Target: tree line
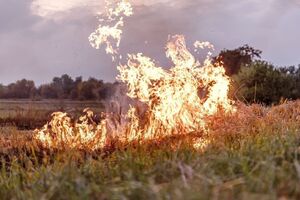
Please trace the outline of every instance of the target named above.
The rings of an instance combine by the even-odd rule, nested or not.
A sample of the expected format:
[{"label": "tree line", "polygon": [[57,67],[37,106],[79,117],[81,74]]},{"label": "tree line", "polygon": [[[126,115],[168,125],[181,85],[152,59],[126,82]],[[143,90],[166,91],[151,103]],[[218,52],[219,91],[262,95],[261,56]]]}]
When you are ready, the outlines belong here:
[{"label": "tree line", "polygon": [[[226,70],[226,74],[231,77],[232,82],[230,90],[230,97],[236,100],[242,101],[246,103],[261,103],[266,105],[277,104],[285,100],[291,100],[300,99],[300,66],[276,67],[272,64],[261,59],[262,51],[246,45],[232,50],[225,49],[220,52],[219,55],[213,58],[213,63],[216,65],[222,64]],[[0,84],[0,99],[61,99],[84,100],[104,100],[113,96],[120,83],[106,83],[95,78],[90,78],[84,81],[81,76],[74,79],[65,73],[60,77],[53,78],[52,82],[48,84],[44,84],[37,87],[33,81],[24,79],[15,82],[5,86]]]},{"label": "tree line", "polygon": [[22,79],[8,85],[4,85],[0,84],[0,98],[3,99],[61,99],[84,100],[102,100],[111,97],[114,93],[119,83],[105,83],[104,81],[94,78],[90,78],[87,80],[83,80],[81,76],[74,79],[68,75],[65,74],[60,77],[53,78],[52,82],[48,84],[43,84],[37,87],[34,82],[35,81],[30,80]]}]

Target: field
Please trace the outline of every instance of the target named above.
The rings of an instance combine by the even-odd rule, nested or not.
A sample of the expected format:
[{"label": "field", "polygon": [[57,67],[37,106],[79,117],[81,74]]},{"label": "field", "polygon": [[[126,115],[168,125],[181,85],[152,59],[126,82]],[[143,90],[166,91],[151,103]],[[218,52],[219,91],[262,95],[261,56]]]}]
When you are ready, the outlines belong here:
[{"label": "field", "polygon": [[57,100],[45,100],[41,101],[19,100],[0,100],[0,126],[9,126],[13,125],[19,129],[32,129],[39,128],[45,124],[50,118],[52,113],[57,111],[66,112],[76,116],[80,115],[85,108],[90,108],[96,112],[100,112],[104,111],[104,107],[103,103],[99,102],[91,101],[79,101]]},{"label": "field", "polygon": [[[222,113],[207,119],[209,133],[205,134],[201,131],[187,135],[174,136],[144,143],[134,143],[93,152],[71,150],[67,151],[44,148],[32,139],[33,129],[37,128],[49,119],[51,112],[57,109],[70,112],[76,115],[83,107],[89,107],[96,112],[103,111],[103,106],[90,102],[31,102],[1,101],[0,106],[1,125],[0,150],[0,193],[1,199],[300,199],[300,101],[294,102],[286,102],[281,105],[267,108],[259,105],[246,106],[242,104],[237,105],[237,113],[229,115]],[[199,149],[190,141],[202,140],[207,142]]]}]

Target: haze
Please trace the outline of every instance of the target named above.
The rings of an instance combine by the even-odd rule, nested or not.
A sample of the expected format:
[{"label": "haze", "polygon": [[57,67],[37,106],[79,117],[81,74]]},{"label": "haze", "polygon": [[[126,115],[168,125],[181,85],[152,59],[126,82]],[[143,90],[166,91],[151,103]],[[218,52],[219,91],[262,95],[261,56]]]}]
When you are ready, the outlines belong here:
[{"label": "haze", "polygon": [[[143,52],[147,55],[156,59],[162,66],[168,63],[165,57],[164,47],[169,34],[184,34],[190,43],[196,40],[211,41],[216,47],[216,53],[225,48],[230,49],[238,47],[244,44],[248,44],[263,51],[263,59],[267,60],[276,65],[287,66],[300,64],[300,42],[298,38],[300,34],[300,0],[230,0],[156,0],[140,1],[134,0],[135,15],[127,20],[121,45],[121,53],[132,53]],[[82,76],[86,78],[91,76],[108,81],[114,81],[117,74],[116,63],[112,63],[110,56],[106,55],[103,49],[95,50],[90,46],[87,37],[97,27],[99,14],[103,11],[104,0],[29,0],[25,1],[15,0],[0,0],[0,83],[6,84],[24,78],[34,80],[38,84],[49,82],[54,77],[66,73],[72,76]]]}]

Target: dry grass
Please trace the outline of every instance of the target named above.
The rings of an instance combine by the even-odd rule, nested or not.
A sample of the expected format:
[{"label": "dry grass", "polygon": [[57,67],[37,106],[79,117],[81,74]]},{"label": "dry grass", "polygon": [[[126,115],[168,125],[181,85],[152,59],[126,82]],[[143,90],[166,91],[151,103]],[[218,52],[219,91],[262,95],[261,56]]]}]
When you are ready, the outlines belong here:
[{"label": "dry grass", "polygon": [[89,107],[96,112],[100,112],[104,111],[104,107],[101,102],[89,101],[79,101],[57,100],[46,100],[38,101],[22,100],[24,101],[16,100],[0,100],[0,126],[15,126],[19,129],[26,130],[34,129],[42,127],[49,119],[52,113],[58,111],[71,113],[72,115],[77,116],[81,114],[84,108]]},{"label": "dry grass", "polygon": [[[208,119],[209,134],[197,133],[186,136],[176,136],[148,142],[141,144],[137,142],[125,146],[113,145],[107,149],[95,152],[73,151],[61,151],[43,148],[32,140],[32,132],[20,131],[14,127],[6,127],[1,129],[0,146],[1,167],[0,172],[0,194],[3,199],[109,199],[280,199],[300,199],[300,133],[300,101],[296,102],[288,102],[278,106],[269,108],[258,105],[238,105],[238,112],[232,115],[221,113]],[[211,142],[203,151],[194,150],[192,140],[203,137]]]}]

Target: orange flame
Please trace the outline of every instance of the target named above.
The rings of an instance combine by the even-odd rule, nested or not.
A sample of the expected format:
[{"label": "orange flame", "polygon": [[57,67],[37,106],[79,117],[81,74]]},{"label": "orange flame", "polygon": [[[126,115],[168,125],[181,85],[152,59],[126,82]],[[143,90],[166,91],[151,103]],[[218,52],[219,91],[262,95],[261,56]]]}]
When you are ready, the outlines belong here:
[{"label": "orange flame", "polygon": [[146,133],[151,135],[155,132],[154,124],[159,123],[163,128],[165,132],[173,133],[176,132],[188,132],[200,130],[204,128],[205,124],[204,118],[217,112],[220,107],[227,112],[232,110],[232,102],[228,97],[228,92],[230,83],[230,79],[225,74],[224,68],[220,66],[217,67],[213,66],[209,57],[205,61],[203,67],[187,49],[184,37],[180,35],[175,35],[169,39],[166,55],[174,62],[174,67],[169,70],[165,70],[156,66],[152,60],[142,54],[133,55],[129,55],[129,59],[127,65],[118,68],[120,73],[118,79],[126,83],[128,87],[128,97],[135,98],[145,103],[148,107],[148,116],[150,120]]},{"label": "orange flame", "polygon": [[86,114],[79,118],[78,122],[73,123],[70,117],[65,113],[57,112],[52,114],[52,120],[44,126],[41,130],[37,130],[37,135],[36,133],[35,138],[41,142],[42,142],[43,146],[51,148],[51,147],[62,148],[67,148],[90,149],[96,149],[104,147],[107,137],[107,130],[106,121],[104,120],[99,124],[94,123],[92,119],[93,115],[93,112],[87,109],[83,112]]},{"label": "orange flame", "polygon": [[[112,55],[112,59],[115,60],[118,53],[118,49],[120,44],[122,32],[122,29],[124,25],[124,21],[123,16],[128,17],[134,14],[133,13],[132,7],[130,3],[124,0],[121,1],[116,4],[116,8],[112,8],[108,9],[107,20],[108,21],[114,24],[115,25],[104,25],[100,24],[98,28],[89,36],[89,39],[90,43],[94,48],[99,49],[101,45],[106,44],[106,53]],[[112,39],[114,42],[110,41]]]},{"label": "orange flame", "polygon": [[[122,142],[128,142],[139,139],[151,139],[176,134],[186,134],[192,132],[202,131],[206,128],[205,118],[215,114],[221,109],[226,112],[234,111],[233,102],[228,97],[228,92],[230,84],[230,80],[222,66],[213,66],[210,56],[213,54],[209,51],[207,57],[202,64],[195,58],[187,48],[184,36],[180,35],[176,35],[169,38],[166,48],[166,55],[173,63],[173,67],[168,70],[166,70],[156,65],[154,61],[141,53],[129,55],[127,63],[118,67],[119,73],[117,79],[125,83],[128,88],[128,96],[145,104],[147,111],[142,114],[138,112],[138,107],[131,106],[126,116],[119,116],[128,119],[121,122],[115,122],[112,117],[107,115],[100,124],[94,123],[92,119],[93,113],[89,111],[77,122],[73,122],[65,113],[53,113],[53,119],[42,129],[36,131],[35,138],[47,147],[56,147],[65,146],[69,148],[89,149],[93,150],[105,147],[111,138],[117,139]],[[116,41],[115,47],[119,47],[124,23],[123,16],[130,16],[133,14],[131,5],[127,1],[121,0],[115,9],[109,9],[107,18],[111,21],[117,21],[114,26],[100,26],[89,38],[92,47],[99,48],[101,44],[106,44],[106,52],[112,55],[113,60],[118,53],[118,49],[114,48],[113,41]],[[197,41],[194,44],[195,50],[207,48],[213,51],[214,47],[208,42],[201,42]],[[194,146],[198,148],[202,147],[204,143],[197,139]]]}]

